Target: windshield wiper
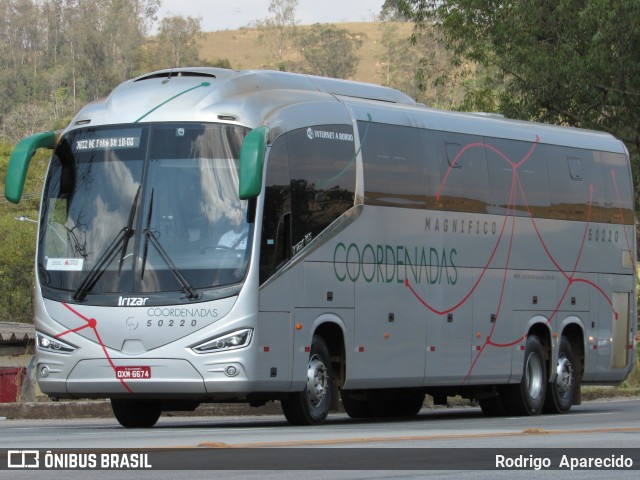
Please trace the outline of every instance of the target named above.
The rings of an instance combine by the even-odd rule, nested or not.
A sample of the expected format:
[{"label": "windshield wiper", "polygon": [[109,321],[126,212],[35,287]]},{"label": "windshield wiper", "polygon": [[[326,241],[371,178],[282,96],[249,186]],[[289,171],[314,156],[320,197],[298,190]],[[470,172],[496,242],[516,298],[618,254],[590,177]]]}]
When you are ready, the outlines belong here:
[{"label": "windshield wiper", "polygon": [[113,260],[121,245],[122,249],[119,272],[120,272],[128,244],[129,240],[134,234],[132,227],[138,201],[141,186],[139,186],[132,205],[127,225],[120,230],[109,246],[96,262],[73,295],[72,298],[78,301],[83,301],[99,280],[108,266]]},{"label": "windshield wiper", "polygon": [[196,289],[192,287],[176,266],[166,251],[155,237],[153,232],[150,228],[146,228],[143,233],[146,237],[156,249],[174,276],[182,286],[189,300],[196,299],[200,297]]},{"label": "windshield wiper", "polygon": [[151,231],[150,227],[152,216],[153,203],[154,193],[154,189],[152,189],[150,197],[149,208],[145,230],[144,229],[145,235],[145,239],[143,251],[143,255],[141,269],[141,279],[144,279],[144,276],[147,258],[148,252],[148,248],[149,238],[146,234],[147,231]]},{"label": "windshield wiper", "polygon": [[189,300],[197,299],[201,296],[194,287],[192,287],[177,267],[155,236],[153,231],[150,227],[152,214],[154,190],[152,188],[147,219],[146,226],[143,232],[145,239],[141,269],[141,278],[143,278],[147,259],[148,249],[148,243],[150,242],[156,249],[174,276],[182,286]]},{"label": "windshield wiper", "polygon": [[124,238],[118,270],[119,274],[121,273],[123,264],[125,259],[127,249],[130,238],[134,235],[134,231],[132,228],[135,215],[137,209],[138,201],[142,185],[139,185],[131,208],[129,217],[127,225],[125,228],[128,233]]},{"label": "windshield wiper", "polygon": [[73,295],[72,298],[78,301],[83,301],[86,297],[87,293],[91,291],[102,275],[106,271],[106,267],[113,261],[120,246],[124,242],[125,237],[132,234],[128,228],[124,227],[117,235],[108,248],[100,257],[94,266],[89,272]]}]

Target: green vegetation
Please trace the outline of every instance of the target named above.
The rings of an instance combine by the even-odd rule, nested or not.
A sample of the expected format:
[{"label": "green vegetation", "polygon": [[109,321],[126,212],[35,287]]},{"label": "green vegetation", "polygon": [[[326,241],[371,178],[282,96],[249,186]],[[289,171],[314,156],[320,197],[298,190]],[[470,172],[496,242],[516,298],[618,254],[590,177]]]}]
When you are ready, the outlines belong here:
[{"label": "green vegetation", "polygon": [[[40,153],[32,160],[22,201],[20,205],[14,205],[7,202],[4,198],[0,199],[0,320],[6,321],[33,322],[33,300],[34,272],[36,233],[37,225],[30,220],[38,219],[38,211],[40,191],[48,159],[46,154]],[[13,145],[6,142],[0,142],[0,178],[5,178],[9,156]],[[26,220],[20,221],[21,216]]]},{"label": "green vegetation", "polygon": [[[82,105],[107,94],[116,84],[149,70],[198,63],[196,42],[201,35],[200,19],[176,16],[162,19],[157,38],[147,37],[155,18],[161,0],[108,0],[101,2],[90,0],[0,0],[0,177],[4,183],[9,156],[14,144],[26,136],[41,131],[64,128]],[[10,204],[2,197],[0,201],[0,320],[33,322],[33,295],[35,247],[37,225],[31,221],[38,218],[40,194],[50,152],[41,152],[31,163],[21,203],[17,205]],[[226,59],[216,59],[217,63],[229,65]]]}]

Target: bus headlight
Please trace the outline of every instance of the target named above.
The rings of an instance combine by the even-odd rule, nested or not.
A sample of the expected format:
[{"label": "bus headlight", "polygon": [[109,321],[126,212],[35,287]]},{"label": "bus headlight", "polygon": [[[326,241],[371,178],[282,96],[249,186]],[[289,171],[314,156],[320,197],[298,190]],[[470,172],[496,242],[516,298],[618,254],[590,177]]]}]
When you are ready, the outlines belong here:
[{"label": "bus headlight", "polygon": [[196,346],[190,347],[197,353],[208,353],[232,350],[246,347],[250,344],[253,331],[252,329],[243,329],[216,337]]},{"label": "bus headlight", "polygon": [[43,351],[68,354],[75,351],[76,347],[69,344],[58,339],[53,338],[42,333],[38,332],[37,335],[37,348]]}]

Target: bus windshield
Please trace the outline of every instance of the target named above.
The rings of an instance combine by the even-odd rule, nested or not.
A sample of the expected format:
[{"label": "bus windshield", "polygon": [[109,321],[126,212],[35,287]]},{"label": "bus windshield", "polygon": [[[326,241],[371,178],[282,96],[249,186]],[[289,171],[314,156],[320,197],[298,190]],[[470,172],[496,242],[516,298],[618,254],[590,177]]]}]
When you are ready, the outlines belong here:
[{"label": "bus windshield", "polygon": [[231,125],[183,123],[124,125],[77,129],[64,136],[54,152],[45,185],[37,271],[45,296],[71,295],[80,302],[88,295],[107,294],[144,294],[173,292],[186,293],[189,299],[197,298],[198,292],[241,283],[248,267],[252,226],[246,222],[247,202],[238,198],[238,162],[240,147],[248,129]]}]

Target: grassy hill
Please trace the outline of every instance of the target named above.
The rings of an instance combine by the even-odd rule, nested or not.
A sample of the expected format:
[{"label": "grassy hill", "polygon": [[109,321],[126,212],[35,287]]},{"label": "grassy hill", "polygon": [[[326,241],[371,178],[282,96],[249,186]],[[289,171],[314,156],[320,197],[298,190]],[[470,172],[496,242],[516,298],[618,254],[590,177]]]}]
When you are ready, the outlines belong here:
[{"label": "grassy hill", "polygon": [[[234,69],[254,69],[267,68],[268,48],[258,43],[259,31],[248,28],[243,28],[236,30],[226,30],[207,33],[200,42],[199,53],[201,59],[212,61],[216,59],[228,59]],[[378,84],[382,82],[377,59],[384,51],[380,42],[383,27],[381,23],[367,22],[369,23],[345,23],[337,24],[337,28],[344,28],[354,34],[359,34],[364,40],[362,47],[358,51],[360,59],[354,80]],[[407,38],[412,34],[413,23],[399,23],[398,35]],[[300,25],[300,29],[309,28]]]}]

